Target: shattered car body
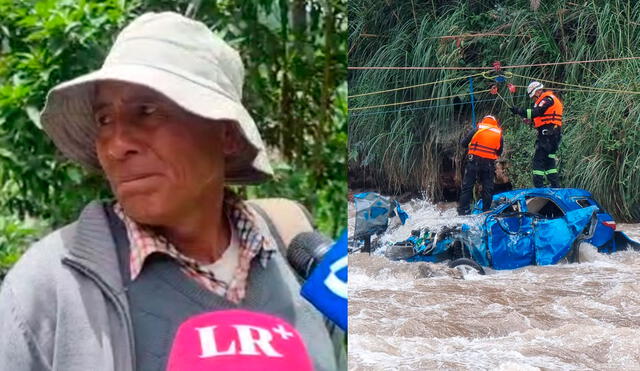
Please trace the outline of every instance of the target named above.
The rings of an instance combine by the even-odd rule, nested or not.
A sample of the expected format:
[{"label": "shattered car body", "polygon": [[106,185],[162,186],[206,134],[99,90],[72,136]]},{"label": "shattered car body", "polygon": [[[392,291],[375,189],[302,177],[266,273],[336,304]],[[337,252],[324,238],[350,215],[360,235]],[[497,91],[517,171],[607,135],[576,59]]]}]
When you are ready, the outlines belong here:
[{"label": "shattered car body", "polygon": [[589,192],[579,189],[561,189],[540,188],[510,191],[494,195],[491,210],[482,214],[482,200],[476,204],[473,214],[463,223],[436,231],[423,230],[412,232],[412,236],[406,240],[389,247],[385,255],[393,260],[422,261],[438,262],[448,260],[454,261],[461,258],[483,267],[490,267],[494,269],[513,269],[531,265],[551,265],[562,261],[579,262],[579,246],[584,241],[596,247],[599,252],[608,253],[629,249],[640,249],[640,244],[630,239],[623,233],[615,230],[615,223],[612,217],[601,208]]},{"label": "shattered car body", "polygon": [[390,218],[397,216],[401,224],[404,225],[409,216],[401,207],[398,201],[383,196],[374,192],[366,192],[353,195],[356,209],[355,227],[353,231],[351,241],[363,241],[364,245],[362,251],[371,252],[371,237],[374,235],[379,235],[383,233],[388,229]]}]

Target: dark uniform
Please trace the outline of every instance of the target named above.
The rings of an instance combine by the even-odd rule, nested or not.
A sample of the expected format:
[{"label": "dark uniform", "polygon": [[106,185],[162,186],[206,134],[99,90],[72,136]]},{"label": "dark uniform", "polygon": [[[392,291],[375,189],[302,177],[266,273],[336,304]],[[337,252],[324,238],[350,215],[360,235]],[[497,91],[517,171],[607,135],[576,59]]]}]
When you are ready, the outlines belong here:
[{"label": "dark uniform", "polygon": [[503,146],[502,130],[499,128],[497,120],[492,116],[485,116],[478,124],[477,128],[470,131],[463,137],[460,143],[463,146],[468,148],[467,160],[463,177],[461,193],[458,209],[458,215],[466,215],[470,213],[470,204],[475,183],[479,179],[482,186],[482,197],[483,211],[489,210],[491,206],[495,172],[495,160],[502,154]]},{"label": "dark uniform", "polygon": [[551,186],[555,188],[560,187],[559,173],[557,166],[557,153],[561,140],[561,132],[563,108],[563,102],[550,91],[545,91],[537,100],[532,109],[523,110],[517,107],[512,107],[512,112],[525,118],[532,119],[535,127],[538,133],[536,143],[536,148],[532,163],[533,171],[533,183],[536,188],[544,187],[544,183],[545,175]]}]

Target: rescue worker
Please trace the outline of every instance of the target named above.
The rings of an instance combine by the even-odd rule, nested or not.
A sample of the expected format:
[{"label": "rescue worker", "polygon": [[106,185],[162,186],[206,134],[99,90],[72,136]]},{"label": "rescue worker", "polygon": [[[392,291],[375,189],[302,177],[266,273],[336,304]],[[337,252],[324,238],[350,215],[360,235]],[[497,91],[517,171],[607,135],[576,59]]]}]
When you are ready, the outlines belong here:
[{"label": "rescue worker", "polygon": [[533,81],[528,86],[527,91],[529,95],[535,102],[532,108],[525,110],[518,107],[511,107],[512,113],[533,121],[533,125],[537,129],[538,133],[535,152],[532,163],[533,171],[533,183],[536,188],[544,187],[545,175],[551,187],[555,188],[560,187],[559,174],[557,166],[557,153],[561,139],[561,132],[563,109],[563,103],[551,90],[543,90],[544,85],[537,81]]},{"label": "rescue worker", "polygon": [[462,184],[461,193],[458,209],[458,215],[468,215],[470,212],[470,205],[473,189],[477,179],[479,179],[482,186],[482,198],[483,212],[490,209],[494,184],[495,166],[495,160],[502,154],[503,146],[503,141],[502,130],[498,121],[493,115],[487,115],[477,124],[477,128],[470,130],[462,139],[460,143],[463,147],[468,147],[467,158]]}]

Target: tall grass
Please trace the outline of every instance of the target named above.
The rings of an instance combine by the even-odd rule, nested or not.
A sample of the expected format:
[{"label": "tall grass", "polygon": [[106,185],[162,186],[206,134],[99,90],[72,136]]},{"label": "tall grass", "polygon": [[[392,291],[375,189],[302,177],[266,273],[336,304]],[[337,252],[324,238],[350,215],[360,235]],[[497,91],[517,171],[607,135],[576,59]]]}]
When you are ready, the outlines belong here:
[{"label": "tall grass", "polygon": [[[440,1],[415,7],[415,20],[410,2],[401,2],[350,0],[349,4],[350,28],[349,64],[359,66],[490,66],[494,59],[512,65],[609,58],[640,55],[640,3],[623,0],[608,1],[590,0],[579,4],[560,1],[544,2],[535,13],[529,9],[529,1],[496,1],[492,2]],[[349,171],[370,176],[372,186],[393,192],[420,191],[435,199],[441,198],[444,167],[449,161],[459,167],[463,150],[457,146],[457,140],[471,125],[471,111],[468,96],[413,104],[358,110],[354,108],[466,93],[469,88],[467,78],[445,83],[350,99],[349,138]],[[560,92],[566,103],[565,133],[560,153],[564,185],[586,188],[621,220],[638,219],[637,208],[640,203],[639,181],[632,174],[640,164],[636,132],[640,129],[639,95],[574,92]],[[638,79],[640,64],[635,61],[519,68],[512,71],[520,75],[594,87],[612,87],[624,90],[640,90]],[[531,156],[536,133],[511,114],[501,99],[486,93],[476,95],[476,116],[491,112],[501,118],[506,131],[506,158],[509,162],[509,175],[517,187],[531,186]],[[356,70],[349,73],[349,95],[400,87],[464,76],[482,71],[404,70]],[[501,86],[500,91],[507,101],[522,106],[532,104],[522,88],[513,95]],[[504,32],[508,37],[493,36],[444,39],[437,36],[483,33]],[[479,76],[474,78],[475,91],[486,89],[494,82]],[[513,77],[509,82],[522,86],[529,83],[529,79]]]}]

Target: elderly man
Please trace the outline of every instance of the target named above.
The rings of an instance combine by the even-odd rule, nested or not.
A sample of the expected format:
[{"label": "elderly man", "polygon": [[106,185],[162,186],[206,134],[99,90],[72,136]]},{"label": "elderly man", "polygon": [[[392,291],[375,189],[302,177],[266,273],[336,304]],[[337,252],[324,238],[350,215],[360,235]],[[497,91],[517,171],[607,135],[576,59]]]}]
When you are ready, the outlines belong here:
[{"label": "elderly man", "polygon": [[299,330],[316,370],[334,370],[345,366],[341,341],[333,341],[321,315],[299,296],[299,284],[277,247],[266,221],[224,185],[261,182],[272,174],[255,124],[241,102],[244,69],[239,54],[201,24],[174,13],[150,13],[137,18],[120,33],[101,69],[55,87],[48,96],[42,115],[43,128],[65,155],[87,167],[103,171],[115,195],[116,203],[90,202],[76,222],[50,234],[30,248],[9,273],[0,292],[0,363],[5,370],[164,370],[177,328],[188,317],[211,311],[242,308],[272,314],[285,320]]}]

